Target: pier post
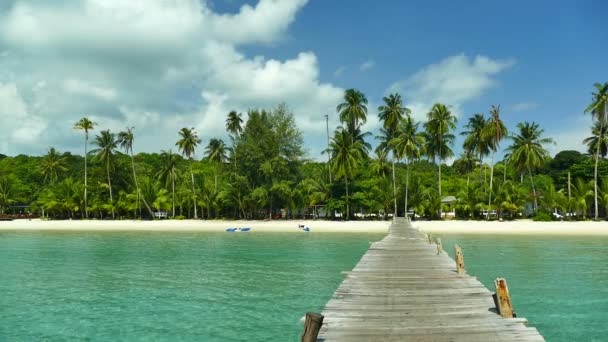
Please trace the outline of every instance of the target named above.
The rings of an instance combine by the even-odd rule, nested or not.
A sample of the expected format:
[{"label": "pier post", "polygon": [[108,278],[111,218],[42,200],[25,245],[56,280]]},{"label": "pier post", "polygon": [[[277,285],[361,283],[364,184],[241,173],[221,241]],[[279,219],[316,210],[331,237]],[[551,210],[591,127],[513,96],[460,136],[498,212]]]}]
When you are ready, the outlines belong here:
[{"label": "pier post", "polygon": [[301,338],[301,342],[315,342],[317,339],[317,337],[323,323],[324,316],[318,313],[307,312],[306,316],[303,334]]},{"label": "pier post", "polygon": [[512,305],[508,288],[506,279],[502,278],[497,278],[495,281],[496,292],[495,296],[495,300],[496,308],[501,316],[504,318],[514,318],[515,316]]},{"label": "pier post", "polygon": [[429,244],[433,243],[432,242],[432,237],[430,233],[427,233],[426,235],[428,243]]},{"label": "pier post", "polygon": [[442,245],[441,238],[437,238],[436,240],[437,248],[437,253],[438,255],[442,253],[443,251]]},{"label": "pier post", "polygon": [[461,247],[458,244],[454,245],[455,253],[455,258],[457,269],[457,273],[460,274],[464,274],[465,272],[464,259]]}]

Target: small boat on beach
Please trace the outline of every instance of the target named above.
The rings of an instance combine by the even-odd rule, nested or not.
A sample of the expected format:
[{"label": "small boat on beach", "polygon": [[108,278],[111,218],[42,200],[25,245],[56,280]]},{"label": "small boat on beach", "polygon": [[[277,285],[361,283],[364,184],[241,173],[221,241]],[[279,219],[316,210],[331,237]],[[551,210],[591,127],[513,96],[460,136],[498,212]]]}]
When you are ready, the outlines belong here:
[{"label": "small boat on beach", "polygon": [[251,228],[249,227],[246,227],[242,228],[228,228],[227,227],[226,232],[247,232],[251,230]]}]

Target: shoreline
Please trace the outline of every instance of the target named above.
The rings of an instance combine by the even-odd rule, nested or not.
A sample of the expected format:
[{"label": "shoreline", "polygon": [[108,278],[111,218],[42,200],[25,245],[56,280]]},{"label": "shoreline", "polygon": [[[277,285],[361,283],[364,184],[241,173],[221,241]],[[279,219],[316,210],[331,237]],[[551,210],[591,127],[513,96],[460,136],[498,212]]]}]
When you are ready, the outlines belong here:
[{"label": "shoreline", "polygon": [[[250,227],[252,232],[284,232],[301,233],[298,224],[310,227],[311,232],[324,233],[387,233],[391,221],[359,221],[289,220],[262,221],[182,220],[143,221],[129,220],[108,221],[100,220],[69,220],[43,221],[38,219],[24,220],[0,221],[0,231],[109,231],[176,232],[225,232],[227,228],[242,227]],[[435,234],[521,235],[587,236],[608,236],[608,222],[604,221],[598,222],[584,221],[535,222],[531,220],[520,220],[516,221],[412,221],[413,226],[423,232]]]}]

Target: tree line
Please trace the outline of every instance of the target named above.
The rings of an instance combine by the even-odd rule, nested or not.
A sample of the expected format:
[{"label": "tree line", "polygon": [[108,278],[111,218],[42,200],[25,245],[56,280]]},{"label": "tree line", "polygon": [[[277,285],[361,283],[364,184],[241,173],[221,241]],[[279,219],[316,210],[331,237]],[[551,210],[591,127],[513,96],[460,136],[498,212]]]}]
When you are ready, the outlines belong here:
[{"label": "tree line", "polygon": [[[295,123],[294,114],[284,103],[271,110],[250,110],[245,121],[243,115],[234,111],[227,114],[225,124],[229,142],[216,137],[209,139],[205,145],[194,128],[183,127],[176,135],[175,150],[133,154],[137,134],[133,126],[121,131],[99,130],[99,125],[85,117],[75,123],[74,128],[82,132],[84,140],[83,156],[62,153],[51,147],[43,157],[24,156],[8,157],[0,154],[0,215],[30,212],[51,218],[136,218],[153,219],[160,216],[172,218],[248,218],[252,219],[316,217],[339,218],[375,217],[380,218],[408,213],[429,218],[443,218],[448,211],[458,219],[535,216],[540,219],[559,218],[578,219],[607,217],[608,209],[608,138],[607,133],[608,82],[595,84],[590,105],[584,111],[591,114],[593,125],[589,137],[583,141],[589,153],[562,151],[552,158],[546,149],[553,141],[536,122],[519,122],[514,132],[509,132],[501,116],[501,106],[491,105],[487,114],[476,113],[468,117],[463,132],[456,132],[457,119],[447,104],[437,103],[430,109],[424,122],[416,122],[399,93],[387,95],[378,109],[378,117],[382,124],[379,135],[374,137],[363,129],[368,113],[368,102],[363,92],[348,88],[336,110],[341,124],[333,132],[324,153],[329,161],[324,162],[307,159],[302,134]],[[456,133],[465,137],[460,156],[453,155]],[[195,160],[196,153],[201,147],[205,153],[202,160]],[[377,140],[377,147],[372,151],[371,140]],[[453,165],[445,165],[447,159],[454,159]]]}]

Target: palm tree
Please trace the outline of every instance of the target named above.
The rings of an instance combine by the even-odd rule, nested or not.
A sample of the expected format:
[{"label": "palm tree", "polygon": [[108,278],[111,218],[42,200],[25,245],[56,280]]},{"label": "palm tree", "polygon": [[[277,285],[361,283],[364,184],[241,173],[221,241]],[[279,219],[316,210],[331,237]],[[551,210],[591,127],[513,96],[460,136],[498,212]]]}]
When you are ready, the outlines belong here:
[{"label": "palm tree", "polygon": [[[608,82],[604,83],[605,84],[597,83],[593,84],[596,92],[592,93],[592,102],[585,110],[586,113],[591,113],[593,118],[597,119],[599,127],[599,132],[603,132],[606,125],[607,114],[608,110]],[[594,197],[595,219],[598,220],[598,172],[600,149],[600,144],[597,144],[596,149],[595,156],[594,179]]]},{"label": "palm tree", "polygon": [[237,164],[236,145],[239,137],[243,130],[242,125],[243,120],[240,113],[235,112],[237,111],[231,111],[228,115],[226,122],[226,129],[231,135],[230,137],[232,141],[232,150],[234,154],[235,175],[238,170],[237,168]]},{"label": "palm tree", "polygon": [[[207,159],[217,165],[221,165],[223,163],[227,160],[225,143],[220,139],[216,138],[212,138],[209,143],[205,150],[205,154]],[[217,194],[217,171],[214,177],[215,179],[215,184],[214,189]]]},{"label": "palm tree", "polygon": [[172,217],[175,218],[175,182],[177,175],[177,170],[178,156],[171,151],[172,150],[166,151],[162,150],[160,156],[161,162],[159,170],[156,175],[166,186],[171,181],[172,195]]},{"label": "palm tree", "polygon": [[344,102],[337,106],[337,111],[339,114],[340,121],[346,125],[348,132],[352,135],[359,125],[366,123],[367,109],[367,104],[368,102],[364,94],[358,90],[354,89],[347,89],[344,94]]},{"label": "palm tree", "polygon": [[586,138],[582,141],[588,146],[588,153],[591,155],[597,153],[599,143],[599,156],[604,159],[608,153],[608,125],[601,126],[600,122],[596,122],[592,129],[592,136]]},{"label": "palm tree", "polygon": [[335,131],[334,136],[331,140],[328,151],[330,154],[330,163],[336,175],[336,179],[344,178],[346,189],[346,203],[347,209],[346,218],[350,217],[349,195],[348,188],[348,180],[352,178],[360,161],[363,159],[363,152],[364,148],[359,140],[353,140],[353,138],[346,129],[340,127]]},{"label": "palm tree", "polygon": [[198,137],[197,133],[194,129],[182,128],[178,133],[181,137],[176,144],[183,155],[189,160],[192,185],[192,190],[194,213],[194,218],[197,219],[198,218],[197,211],[197,205],[195,187],[194,177],[192,164],[192,160],[197,146],[201,141]]},{"label": "palm tree", "polygon": [[[476,154],[479,158],[480,163],[483,163],[483,157],[489,154],[490,148],[489,143],[484,134],[484,129],[486,126],[486,120],[483,114],[478,113],[469,118],[468,123],[464,126],[467,130],[460,134],[466,136],[463,146],[464,150]],[[480,168],[480,183],[482,183],[483,174],[482,172],[482,168]]]},{"label": "palm tree", "polygon": [[[390,142],[394,137],[398,125],[409,110],[403,106],[401,96],[397,93],[388,95],[388,97],[383,97],[384,105],[378,107],[378,117],[383,123],[385,135],[385,141]],[[392,153],[392,181],[393,189],[394,211],[394,218],[397,218],[397,203],[396,192],[395,169],[395,149],[389,145],[387,147]]]},{"label": "palm tree", "polygon": [[[450,145],[452,145],[454,140],[454,135],[449,133],[456,128],[456,118],[444,104],[438,103],[433,106],[431,110],[427,115],[428,121],[424,124],[429,142],[427,149],[427,153],[433,160],[437,157],[439,157],[438,187],[438,194],[441,201],[442,197],[441,176],[441,165],[444,160],[453,155]],[[439,217],[442,218],[442,209],[439,205]]]},{"label": "palm tree", "polygon": [[85,133],[84,160],[85,167],[84,188],[84,197],[85,217],[88,218],[88,213],[87,190],[87,158],[88,132],[94,128],[97,124],[86,117],[82,117],[79,121],[75,123],[74,128],[75,129],[83,130]]},{"label": "palm tree", "polygon": [[96,135],[94,144],[99,148],[90,152],[95,153],[97,158],[105,165],[109,191],[111,208],[112,218],[115,219],[113,196],[110,172],[114,165],[114,154],[117,147],[118,142],[115,138],[115,135],[108,130],[100,131],[101,135]]},{"label": "palm tree", "polygon": [[500,106],[496,106],[492,105],[490,111],[490,116],[484,129],[483,132],[490,148],[492,150],[492,154],[490,180],[489,192],[488,209],[491,209],[491,204],[493,188],[493,179],[494,161],[494,157],[496,152],[499,147],[500,142],[503,138],[507,136],[508,132],[506,127],[503,122],[500,118]]},{"label": "palm tree", "polygon": [[51,184],[55,184],[58,180],[59,173],[64,172],[68,170],[66,166],[65,166],[67,158],[62,156],[53,146],[48,151],[46,155],[43,159],[41,167],[41,171],[44,176],[44,180],[46,183],[47,179]]},{"label": "palm tree", "polygon": [[135,183],[138,199],[138,206],[140,210],[140,217],[141,215],[141,210],[140,206],[139,199],[143,200],[144,204],[146,207],[152,219],[154,219],[154,215],[148,203],[145,198],[141,194],[140,188],[137,179],[133,151],[133,147],[134,135],[133,131],[134,127],[127,127],[125,131],[119,132],[117,138],[117,142],[120,146],[126,153],[130,155],[133,175],[134,185]]},{"label": "palm tree", "polygon": [[401,159],[405,159],[406,165],[406,178],[405,201],[405,216],[407,215],[408,205],[409,179],[409,170],[410,162],[419,158],[424,153],[425,149],[424,145],[425,141],[423,134],[417,130],[420,123],[416,123],[409,115],[404,119],[403,119],[398,127],[394,138],[391,143],[398,158]]},{"label": "palm tree", "polygon": [[533,170],[543,165],[545,161],[550,155],[543,145],[554,143],[553,139],[542,137],[544,130],[540,129],[538,124],[534,122],[517,123],[517,127],[520,133],[513,134],[509,137],[513,142],[506,150],[512,163],[517,170],[522,173],[526,171],[529,173],[533,192],[534,202],[534,210],[537,211],[538,203],[533,177]]}]

